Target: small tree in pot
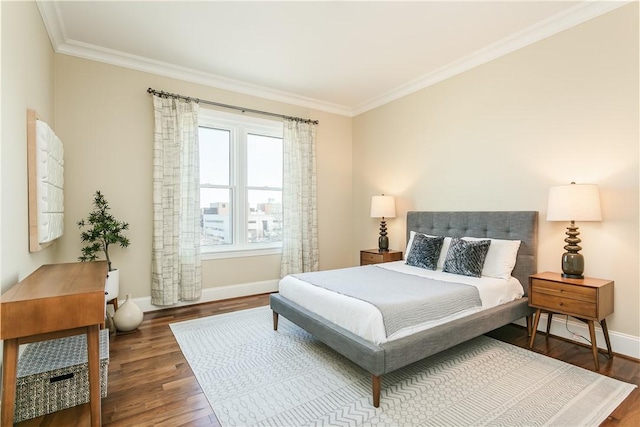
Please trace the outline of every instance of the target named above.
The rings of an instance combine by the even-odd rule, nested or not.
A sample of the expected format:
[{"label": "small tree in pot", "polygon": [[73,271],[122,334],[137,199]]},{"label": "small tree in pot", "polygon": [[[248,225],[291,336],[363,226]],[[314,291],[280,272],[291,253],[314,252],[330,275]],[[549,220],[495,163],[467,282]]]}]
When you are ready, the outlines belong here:
[{"label": "small tree in pot", "polygon": [[99,251],[104,253],[108,266],[108,278],[106,286],[107,301],[113,300],[114,309],[117,309],[117,298],[119,291],[119,275],[117,269],[113,268],[109,254],[109,246],[115,244],[123,248],[128,247],[130,243],[129,239],[123,235],[123,231],[128,230],[129,224],[115,219],[109,212],[110,207],[104,196],[100,191],[96,191],[93,202],[94,209],[88,216],[86,220],[84,218],[76,223],[81,230],[86,227],[88,228],[81,232],[81,242],[88,244],[82,248],[82,254],[77,260],[84,262],[97,260]]},{"label": "small tree in pot", "polygon": [[100,191],[96,191],[93,203],[94,209],[89,215],[87,219],[83,219],[77,222],[78,227],[82,230],[85,226],[89,228],[81,233],[81,241],[89,244],[82,248],[82,254],[77,260],[84,262],[97,260],[97,252],[104,252],[107,262],[109,271],[113,271],[111,260],[109,254],[109,246],[112,244],[118,244],[123,248],[128,247],[130,243],[129,239],[122,234],[123,230],[128,230],[129,224],[125,222],[118,221],[108,212],[110,208],[107,201]]}]

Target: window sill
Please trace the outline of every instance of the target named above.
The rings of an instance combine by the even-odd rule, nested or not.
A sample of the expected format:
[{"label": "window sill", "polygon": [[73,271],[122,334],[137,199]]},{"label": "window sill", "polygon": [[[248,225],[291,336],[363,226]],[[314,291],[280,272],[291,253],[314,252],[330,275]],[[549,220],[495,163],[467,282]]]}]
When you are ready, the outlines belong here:
[{"label": "window sill", "polygon": [[275,247],[273,248],[251,249],[244,249],[221,251],[201,253],[201,258],[203,261],[208,260],[223,259],[232,258],[253,257],[257,256],[278,255],[282,253],[282,247]]}]

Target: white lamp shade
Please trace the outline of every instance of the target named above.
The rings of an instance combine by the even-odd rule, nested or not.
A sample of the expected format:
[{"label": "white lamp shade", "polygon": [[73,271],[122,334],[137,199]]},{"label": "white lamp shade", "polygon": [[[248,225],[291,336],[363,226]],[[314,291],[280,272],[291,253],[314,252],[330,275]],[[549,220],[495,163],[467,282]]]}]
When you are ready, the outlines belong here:
[{"label": "white lamp shade", "polygon": [[549,191],[547,214],[547,221],[601,221],[601,211],[599,194],[597,185],[591,184],[571,184],[551,187]]},{"label": "white lamp shade", "polygon": [[373,196],[371,203],[371,209],[370,216],[374,218],[395,218],[396,214],[395,205],[395,201],[394,197],[382,195],[383,196]]}]

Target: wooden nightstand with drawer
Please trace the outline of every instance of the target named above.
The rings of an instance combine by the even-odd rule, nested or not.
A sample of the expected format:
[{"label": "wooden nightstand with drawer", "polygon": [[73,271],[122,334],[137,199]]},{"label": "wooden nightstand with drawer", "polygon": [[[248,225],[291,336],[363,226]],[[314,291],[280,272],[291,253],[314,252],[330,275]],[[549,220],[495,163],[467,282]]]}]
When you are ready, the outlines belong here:
[{"label": "wooden nightstand with drawer", "polygon": [[565,278],[559,273],[545,272],[531,275],[529,279],[529,306],[536,308],[536,313],[529,348],[533,347],[535,337],[541,312],[548,312],[547,334],[554,313],[571,316],[587,323],[589,327],[590,336],[596,371],[599,370],[598,350],[594,325],[594,321],[598,321],[601,325],[605,339],[609,358],[613,357],[605,317],[613,313],[614,298],[614,281],[591,278],[577,279]]},{"label": "wooden nightstand with drawer", "polygon": [[389,250],[387,251],[381,252],[377,249],[371,249],[367,250],[360,250],[360,266],[364,265],[381,263],[402,260],[402,251]]}]

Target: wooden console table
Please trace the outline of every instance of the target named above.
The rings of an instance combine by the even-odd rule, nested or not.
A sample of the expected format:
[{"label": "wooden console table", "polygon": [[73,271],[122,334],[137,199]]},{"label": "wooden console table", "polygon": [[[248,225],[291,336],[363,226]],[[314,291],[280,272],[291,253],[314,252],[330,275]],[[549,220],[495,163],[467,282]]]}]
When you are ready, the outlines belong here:
[{"label": "wooden console table", "polygon": [[14,414],[18,350],[19,345],[34,342],[87,333],[88,362],[91,418],[91,426],[101,426],[101,406],[99,344],[99,330],[105,316],[105,282],[107,274],[107,261],[93,262],[44,265],[3,294],[0,305],[0,339],[4,340],[3,350],[2,409],[1,426],[13,426]]}]

